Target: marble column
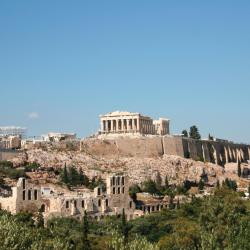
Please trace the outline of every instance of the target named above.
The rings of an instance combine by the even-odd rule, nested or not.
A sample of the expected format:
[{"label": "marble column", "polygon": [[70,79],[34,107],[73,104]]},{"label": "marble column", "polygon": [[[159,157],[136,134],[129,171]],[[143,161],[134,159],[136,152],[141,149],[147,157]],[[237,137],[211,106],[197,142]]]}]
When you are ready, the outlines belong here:
[{"label": "marble column", "polygon": [[124,131],[124,119],[121,119],[121,129],[123,133]]},{"label": "marble column", "polygon": [[141,132],[140,131],[140,120],[138,116],[137,121],[137,131]]},{"label": "marble column", "polygon": [[135,119],[132,119],[132,130],[135,131],[136,129],[135,123]]},{"label": "marble column", "polygon": [[110,120],[111,124],[111,131],[113,131],[113,120]]},{"label": "marble column", "polygon": [[101,132],[104,132],[104,122],[105,121],[101,120],[101,125],[100,123],[101,127]]},{"label": "marble column", "polygon": [[116,131],[119,131],[119,119],[116,119]]},{"label": "marble column", "polygon": [[127,131],[130,131],[129,119],[125,120],[127,121]]}]

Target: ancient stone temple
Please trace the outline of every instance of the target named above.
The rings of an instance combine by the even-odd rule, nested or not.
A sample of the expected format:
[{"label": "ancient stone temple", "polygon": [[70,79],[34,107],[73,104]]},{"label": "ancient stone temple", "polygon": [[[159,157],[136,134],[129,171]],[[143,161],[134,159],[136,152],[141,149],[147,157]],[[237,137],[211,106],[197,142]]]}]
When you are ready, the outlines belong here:
[{"label": "ancient stone temple", "polygon": [[165,135],[169,134],[169,120],[167,119],[159,118],[159,120],[154,120],[147,116],[142,115],[139,113],[133,113],[125,111],[114,111],[116,112],[111,112],[105,115],[100,115],[100,121],[101,125],[100,134],[131,134],[154,135]]}]

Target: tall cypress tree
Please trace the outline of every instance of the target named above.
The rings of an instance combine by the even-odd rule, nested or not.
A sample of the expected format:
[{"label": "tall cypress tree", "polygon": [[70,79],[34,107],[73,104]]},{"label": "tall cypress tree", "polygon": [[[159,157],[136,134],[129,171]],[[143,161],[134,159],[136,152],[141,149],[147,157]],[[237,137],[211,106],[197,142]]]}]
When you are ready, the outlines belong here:
[{"label": "tall cypress tree", "polygon": [[126,220],[125,212],[124,207],[122,211],[121,226],[121,232],[124,237],[124,245],[126,245],[128,241],[129,228]]},{"label": "tall cypress tree", "polygon": [[62,175],[62,181],[67,184],[69,183],[68,173],[66,163],[65,163]]},{"label": "tall cypress tree", "polygon": [[237,168],[238,177],[241,177],[242,173],[241,168],[241,164],[239,160],[238,163],[238,170]]},{"label": "tall cypress tree", "polygon": [[88,237],[89,231],[89,227],[88,218],[86,210],[84,211],[83,224],[83,236],[82,240],[83,244],[83,250],[89,250],[91,249],[90,244]]},{"label": "tall cypress tree", "polygon": [[165,189],[168,189],[169,187],[168,175],[167,177],[166,175],[165,180]]}]

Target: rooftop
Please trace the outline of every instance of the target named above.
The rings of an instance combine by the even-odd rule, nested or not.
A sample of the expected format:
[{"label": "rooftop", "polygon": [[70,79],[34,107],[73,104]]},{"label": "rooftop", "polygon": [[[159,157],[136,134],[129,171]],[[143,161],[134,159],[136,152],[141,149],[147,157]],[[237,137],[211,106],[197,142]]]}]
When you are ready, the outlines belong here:
[{"label": "rooftop", "polygon": [[124,116],[129,115],[139,115],[138,111],[137,113],[125,111],[112,111],[114,112],[110,112],[104,115],[99,115],[102,116],[117,116],[126,115]]}]

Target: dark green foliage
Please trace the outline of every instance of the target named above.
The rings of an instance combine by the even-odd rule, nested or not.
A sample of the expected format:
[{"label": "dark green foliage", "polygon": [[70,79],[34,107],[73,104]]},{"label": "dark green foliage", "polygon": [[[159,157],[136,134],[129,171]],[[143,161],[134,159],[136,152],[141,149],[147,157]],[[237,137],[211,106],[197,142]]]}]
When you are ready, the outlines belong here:
[{"label": "dark green foliage", "polygon": [[[76,186],[83,185],[87,187],[92,188],[92,183],[89,182],[89,178],[84,174],[82,169],[78,172],[76,168],[73,166],[71,166],[67,168],[66,163],[60,175],[60,179],[61,181],[69,186]],[[99,185],[99,184],[100,183],[96,184]]]},{"label": "dark green foliage", "polygon": [[88,237],[89,231],[89,227],[88,218],[86,210],[84,211],[83,222],[83,236],[82,240],[83,246],[83,250],[89,250],[91,249],[90,244]]},{"label": "dark green foliage", "polygon": [[38,228],[43,228],[44,226],[44,219],[42,211],[42,209],[39,209],[37,217],[37,224],[36,224]]},{"label": "dark green foliage", "polygon": [[129,194],[131,198],[135,201],[136,199],[136,194],[140,192],[141,192],[141,190],[139,186],[135,184],[129,187]]},{"label": "dark green foliage", "polygon": [[33,227],[35,223],[32,217],[32,214],[27,212],[20,212],[18,213],[14,216],[17,222],[24,223],[29,226]]},{"label": "dark green foliage", "polygon": [[183,184],[183,186],[187,192],[191,187],[193,187],[197,186],[197,183],[196,182],[192,182],[188,180],[185,180]]},{"label": "dark green foliage", "polygon": [[157,187],[156,183],[152,180],[148,180],[144,182],[143,181],[142,187],[142,191],[145,192],[152,194],[159,194],[160,192],[158,188]]},{"label": "dark green foliage", "polygon": [[24,169],[25,167],[25,172],[31,172],[38,169],[40,166],[40,164],[33,162],[34,163],[30,163],[26,165],[25,165]]},{"label": "dark green foliage", "polygon": [[179,209],[180,209],[180,205],[179,198],[177,201],[176,208]]},{"label": "dark green foliage", "polygon": [[205,185],[204,181],[201,179],[200,180],[198,184],[198,188],[199,190],[203,190]]},{"label": "dark green foliage", "polygon": [[236,191],[237,189],[237,183],[233,180],[229,180],[231,179],[226,178],[224,182],[222,184],[223,186],[233,190]]},{"label": "dark green foliage", "polygon": [[195,139],[199,140],[200,138],[201,140],[201,137],[198,129],[197,126],[194,125],[190,127],[189,137]]},{"label": "dark green foliage", "polygon": [[179,194],[186,194],[187,193],[187,189],[182,185],[177,185],[176,189],[176,193]]},{"label": "dark green foliage", "polygon": [[187,130],[183,130],[182,133],[183,138],[184,137],[188,137],[188,133]]},{"label": "dark green foliage", "polygon": [[93,177],[91,181],[90,182],[88,181],[89,184],[88,187],[89,188],[93,190],[94,188],[98,186],[102,186],[102,187],[105,192],[106,188],[106,183],[100,178],[102,177],[95,178],[97,177]]},{"label": "dark green foliage", "polygon": [[121,234],[123,235],[124,239],[124,245],[126,245],[128,241],[129,229],[129,227],[127,223],[125,214],[125,210],[123,208],[122,212],[121,223]]},{"label": "dark green foliage", "polygon": [[0,249],[19,249],[23,250],[40,249],[70,249],[74,250],[83,249],[90,249],[97,250],[108,249],[105,244],[110,238],[112,229],[117,228],[124,237],[128,243],[136,237],[135,235],[146,237],[147,241],[158,243],[159,249],[179,249],[206,249],[210,250],[215,249],[230,249],[234,250],[243,249],[250,249],[250,202],[242,199],[236,191],[226,185],[232,185],[231,180],[226,180],[221,188],[215,189],[215,194],[201,199],[193,198],[191,203],[181,204],[180,207],[177,201],[176,209],[165,209],[160,212],[147,215],[128,222],[126,220],[125,212],[123,211],[121,218],[114,217],[107,217],[100,221],[96,221],[85,214],[82,222],[71,218],[54,218],[48,221],[47,227],[35,227],[31,214],[25,213],[21,213],[14,216],[0,210]]},{"label": "dark green foliage", "polygon": [[0,164],[0,175],[11,178],[12,179],[19,179],[17,178],[24,177],[25,175],[25,171],[22,169],[16,169],[13,167],[13,163],[6,161],[1,161]]},{"label": "dark green foliage", "polygon": [[168,189],[169,187],[168,175],[167,177],[166,175],[165,180],[165,189]]},{"label": "dark green foliage", "polygon": [[218,179],[216,183],[216,188],[220,188],[220,183]]},{"label": "dark green foliage", "polygon": [[63,171],[61,174],[61,181],[66,184],[68,184],[69,183],[68,172],[67,168],[66,163],[65,163]]},{"label": "dark green foliage", "polygon": [[241,177],[242,173],[241,167],[241,163],[239,162],[238,161],[237,170],[238,177]]}]

